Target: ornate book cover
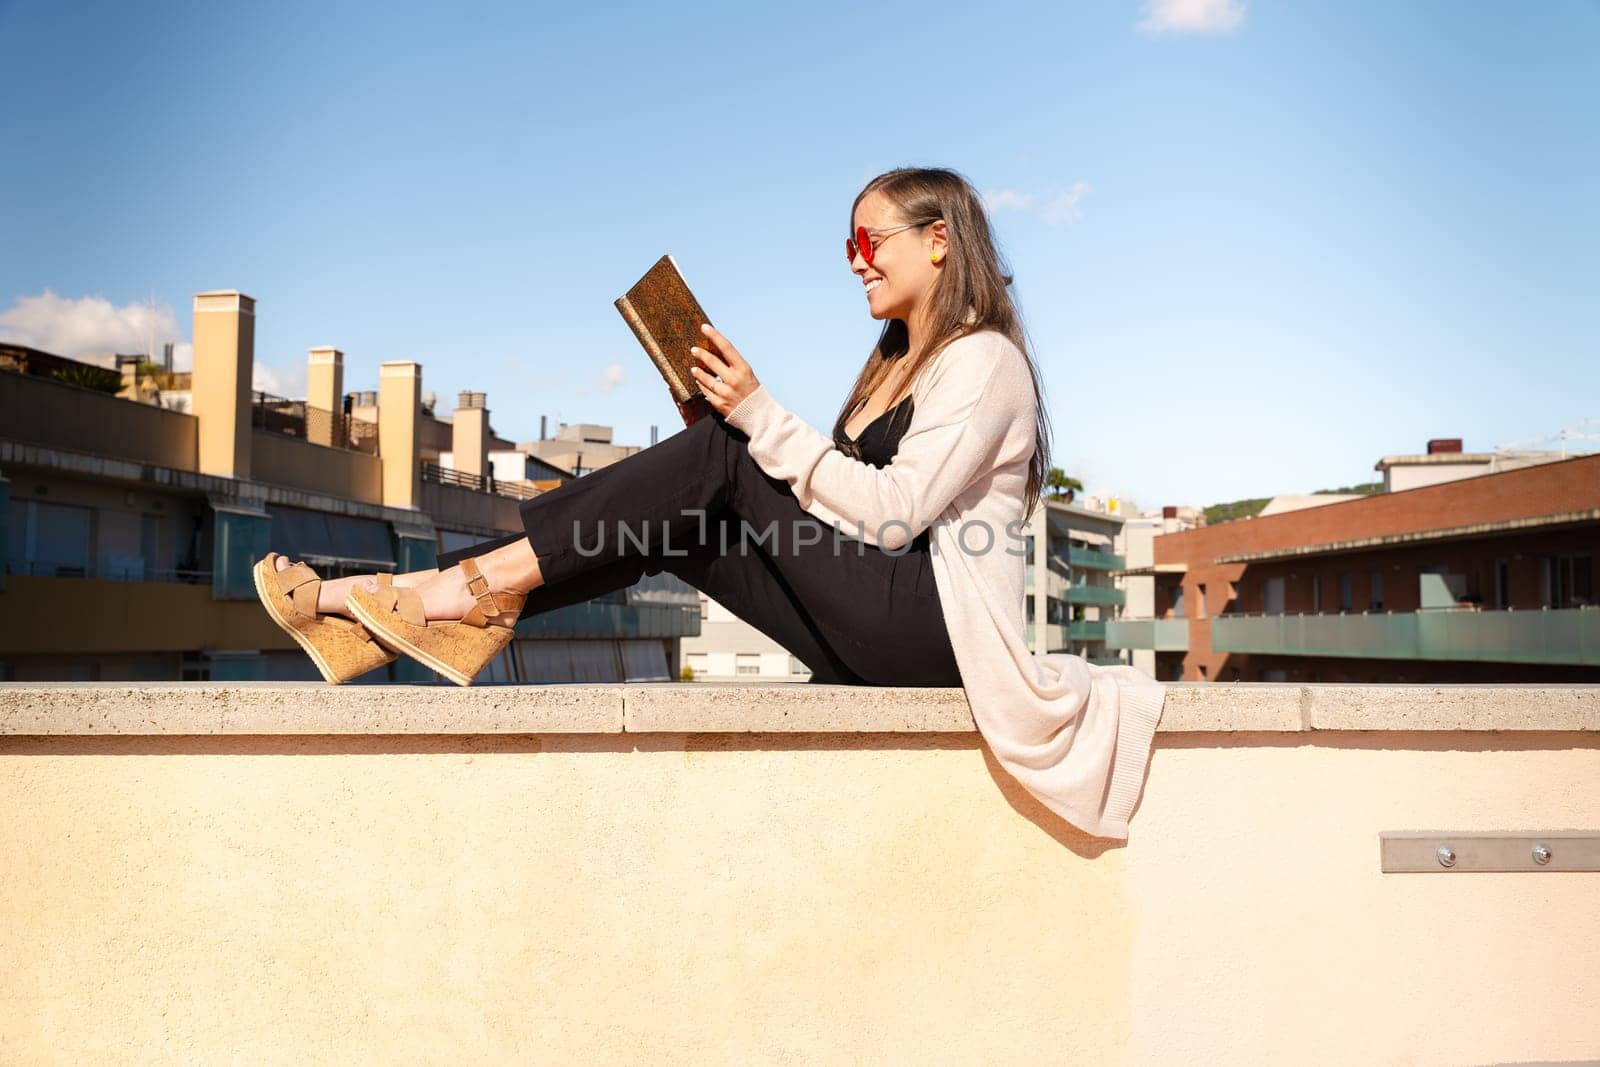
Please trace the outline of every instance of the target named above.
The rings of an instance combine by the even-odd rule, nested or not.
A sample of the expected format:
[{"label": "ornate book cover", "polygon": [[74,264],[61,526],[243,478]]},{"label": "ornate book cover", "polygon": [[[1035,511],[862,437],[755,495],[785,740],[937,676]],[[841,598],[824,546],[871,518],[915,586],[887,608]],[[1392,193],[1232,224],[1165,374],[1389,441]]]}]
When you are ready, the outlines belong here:
[{"label": "ornate book cover", "polygon": [[665,255],[625,294],[614,303],[665,380],[687,426],[714,412],[689,368],[699,365],[688,349],[692,346],[709,347],[698,326],[710,321],[692,293],[671,256]]}]

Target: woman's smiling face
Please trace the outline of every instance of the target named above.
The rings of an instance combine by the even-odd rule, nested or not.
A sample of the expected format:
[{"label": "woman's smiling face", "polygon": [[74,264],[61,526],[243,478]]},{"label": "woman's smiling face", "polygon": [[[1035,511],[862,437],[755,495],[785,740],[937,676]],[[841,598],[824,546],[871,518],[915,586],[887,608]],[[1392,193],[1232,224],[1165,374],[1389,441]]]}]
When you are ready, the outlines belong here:
[{"label": "woman's smiling face", "polygon": [[[864,282],[870,313],[875,319],[897,319],[908,321],[930,295],[941,270],[932,260],[933,255],[943,259],[944,245],[942,222],[929,226],[912,227],[886,236],[870,235],[874,246],[872,263],[868,264],[859,250],[851,261],[851,269]],[[855,210],[851,230],[863,226],[870,231],[891,230],[905,222],[893,204],[879,192],[874,191],[863,197]]]}]

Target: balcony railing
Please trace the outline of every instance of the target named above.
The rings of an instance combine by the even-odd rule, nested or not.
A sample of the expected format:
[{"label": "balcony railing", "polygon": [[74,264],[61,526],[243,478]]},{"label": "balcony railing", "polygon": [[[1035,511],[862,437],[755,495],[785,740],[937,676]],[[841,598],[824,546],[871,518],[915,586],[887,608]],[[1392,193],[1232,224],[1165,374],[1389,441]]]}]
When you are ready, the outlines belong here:
[{"label": "balcony railing", "polygon": [[1068,560],[1071,566],[1092,569],[1109,570],[1126,568],[1126,560],[1124,556],[1109,552],[1075,546],[1070,546]]},{"label": "balcony railing", "polygon": [[1078,620],[1070,623],[1068,629],[1068,635],[1073,641],[1090,642],[1101,642],[1105,640],[1107,622],[1098,620]]},{"label": "balcony railing", "polygon": [[1065,598],[1069,603],[1105,606],[1124,606],[1126,598],[1124,591],[1110,586],[1074,585],[1066,590]]},{"label": "balcony railing", "polygon": [[608,639],[669,638],[700,635],[701,631],[700,605],[696,604],[623,604],[600,601],[589,601],[555,608],[520,620],[514,629],[518,638]]},{"label": "balcony railing", "polygon": [[1261,654],[1514,663],[1600,665],[1600,605],[1574,609],[1480,611],[1471,609],[1444,609],[1415,612],[1326,615],[1223,616],[1211,619],[1211,646],[1218,651]]},{"label": "balcony railing", "polygon": [[5,573],[27,576],[85,578],[137,582],[171,582],[187,584],[212,584],[213,574],[212,570],[155,569],[133,564],[109,564],[105,565],[66,563],[47,561],[9,560],[5,562]]},{"label": "balcony railing", "polygon": [[1158,651],[1188,651],[1188,620],[1180,618],[1166,619],[1120,619],[1107,621],[1105,641],[1108,648],[1132,649],[1150,649]]},{"label": "balcony railing", "polygon": [[519,482],[508,483],[496,480],[492,474],[478,475],[460,471],[426,461],[422,465],[422,481],[455,486],[478,492],[483,492],[523,500],[539,495],[539,491]]}]

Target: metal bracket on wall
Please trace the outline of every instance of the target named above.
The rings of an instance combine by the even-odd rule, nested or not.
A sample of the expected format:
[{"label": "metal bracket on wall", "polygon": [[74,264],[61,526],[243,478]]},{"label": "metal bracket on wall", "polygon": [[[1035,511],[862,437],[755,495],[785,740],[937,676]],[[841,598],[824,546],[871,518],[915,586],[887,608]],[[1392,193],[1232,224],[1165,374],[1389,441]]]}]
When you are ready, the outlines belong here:
[{"label": "metal bracket on wall", "polygon": [[1531,872],[1554,871],[1600,871],[1600,830],[1577,831],[1571,830],[1539,833],[1492,832],[1396,831],[1379,833],[1381,871],[1387,873]]}]

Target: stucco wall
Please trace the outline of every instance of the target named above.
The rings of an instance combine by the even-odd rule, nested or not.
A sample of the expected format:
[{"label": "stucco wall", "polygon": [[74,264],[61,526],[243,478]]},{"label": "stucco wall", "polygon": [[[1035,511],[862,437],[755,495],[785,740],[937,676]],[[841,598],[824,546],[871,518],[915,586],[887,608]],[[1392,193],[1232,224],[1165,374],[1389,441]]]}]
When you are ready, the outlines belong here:
[{"label": "stucco wall", "polygon": [[[1184,687],[1169,706],[1127,847],[1083,835],[1045,810],[1000,769],[974,733],[959,691],[851,690],[845,687],[585,686],[492,692],[427,687],[237,686],[0,688],[0,1062],[1086,1062],[1484,1063],[1600,1057],[1600,873],[1380,874],[1377,834],[1395,830],[1600,829],[1600,690],[1430,689],[1293,686]],[[708,726],[741,710],[749,733]],[[644,692],[637,713],[608,703]],[[1378,716],[1406,729],[1366,729]],[[867,729],[826,725],[830,713]]]}]

